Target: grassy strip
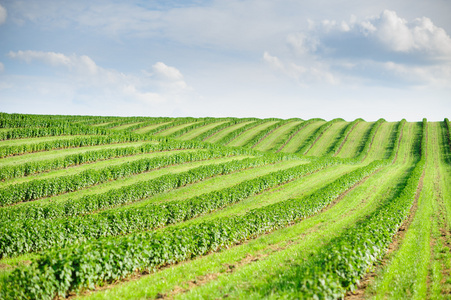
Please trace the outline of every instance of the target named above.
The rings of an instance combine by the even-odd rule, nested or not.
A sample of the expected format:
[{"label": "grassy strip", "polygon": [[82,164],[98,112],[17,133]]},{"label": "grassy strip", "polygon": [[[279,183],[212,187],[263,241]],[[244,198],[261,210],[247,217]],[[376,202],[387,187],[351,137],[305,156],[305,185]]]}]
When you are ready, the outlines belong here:
[{"label": "grassy strip", "polygon": [[401,140],[404,127],[406,123],[406,119],[402,119],[398,124],[397,128],[396,129],[396,134],[394,140],[393,148],[389,157],[388,156],[388,160],[393,162],[394,163],[396,162],[397,158],[398,150]]},{"label": "grassy strip", "polygon": [[265,129],[261,131],[255,136],[251,139],[247,141],[244,145],[241,146],[249,148],[253,148],[256,146],[264,139],[275,130],[286,124],[294,121],[298,119],[286,119],[288,120],[283,120],[270,126]]},{"label": "grassy strip", "polygon": [[266,122],[269,122],[278,120],[280,119],[269,118],[267,119],[261,119],[254,122],[241,127],[231,132],[219,140],[214,143],[218,144],[225,145],[229,143],[234,139],[236,138],[244,132],[248,130],[258,126]]},{"label": "grassy strip", "polygon": [[279,142],[270,150],[276,150],[276,152],[280,152],[292,139],[295,136],[304,128],[308,125],[317,121],[325,121],[322,119],[318,118],[314,118],[303,122],[296,126],[292,128],[291,129],[290,131],[286,133],[284,137],[279,140]]},{"label": "grassy strip", "polygon": [[202,119],[198,119],[190,117],[186,117],[188,118],[181,118],[173,119],[174,121],[170,123],[163,124],[145,133],[144,136],[151,136],[168,129],[179,125],[195,122],[202,121]]},{"label": "grassy strip", "polygon": [[338,118],[325,123],[318,128],[305,142],[302,147],[301,147],[295,152],[301,154],[305,154],[309,151],[316,141],[324,132],[326,130],[333,124],[337,122],[341,122],[345,120],[342,120],[344,119]]},{"label": "grassy strip", "polygon": [[329,299],[343,297],[347,290],[353,290],[359,282],[360,278],[365,274],[375,261],[383,256],[394,235],[408,215],[416,194],[420,179],[424,171],[426,160],[427,138],[427,122],[423,119],[423,137],[421,145],[421,158],[410,173],[405,186],[401,193],[394,199],[389,199],[376,211],[348,231],[333,240],[313,257],[309,260],[293,264],[292,268],[285,270],[283,274],[277,274],[272,281],[264,285],[260,290],[261,296],[273,294],[276,290],[278,297],[295,298],[306,298]]},{"label": "grassy strip", "polygon": [[355,158],[356,160],[363,161],[366,157],[368,154],[377,131],[383,122],[386,122],[385,119],[380,118],[377,122],[375,122],[368,134],[364,145],[360,152]]},{"label": "grassy strip", "polygon": [[218,122],[219,121],[226,120],[228,119],[220,118],[206,118],[201,121],[180,129],[168,135],[165,136],[171,138],[176,138],[181,136],[186,133],[194,129],[210,124]]},{"label": "grassy strip", "polygon": [[125,177],[170,165],[191,161],[228,156],[236,154],[233,150],[227,151],[209,150],[186,153],[179,153],[161,157],[149,158],[145,158],[130,162],[122,163],[124,164],[110,166],[100,169],[89,169],[77,174],[30,181],[18,184],[10,185],[0,190],[0,206],[4,206],[14,204],[19,202],[28,201],[50,196],[78,190],[100,183]]},{"label": "grassy strip", "polygon": [[71,154],[60,158],[32,162],[28,162],[18,165],[5,166],[0,168],[0,180],[4,180],[21,177],[32,175],[38,173],[74,166],[106,159],[115,158],[134,155],[162,151],[188,149],[183,146],[191,146],[188,144],[181,144],[176,142],[157,143],[149,143],[136,147],[121,147],[91,151],[87,151],[82,153]]},{"label": "grassy strip", "polygon": [[217,126],[199,135],[192,140],[201,141],[203,141],[207,139],[213,135],[224,129],[237,124],[250,121],[255,121],[258,119],[254,118],[243,118],[239,119],[235,118],[232,118],[232,120],[226,123]]},{"label": "grassy strip", "polygon": [[[243,182],[237,185],[191,198],[187,200],[176,200],[160,204],[149,204],[144,206],[124,208],[114,211],[107,211],[94,215],[90,214],[80,218],[74,218],[59,220],[37,220],[4,224],[2,235],[8,237],[0,240],[0,249],[8,249],[6,250],[25,248],[29,251],[41,250],[52,247],[69,245],[74,242],[101,238],[99,237],[121,235],[142,230],[148,230],[188,220],[235,203],[279,185],[322,169],[332,164],[337,164],[339,161],[328,161],[327,163],[321,162],[314,162],[310,164],[297,166],[287,169],[278,171]],[[169,187],[175,181],[170,178],[164,181]],[[223,174],[227,174],[237,170],[224,168]],[[32,227],[34,234],[31,236],[27,234]],[[44,245],[34,250],[33,245]],[[22,252],[17,251],[10,254],[14,255]],[[161,191],[154,186],[157,192]],[[246,159],[240,163],[246,163]],[[232,162],[224,165],[232,165]]]},{"label": "grassy strip", "polygon": [[363,122],[364,122],[364,120],[360,118],[359,118],[349,123],[342,134],[340,138],[334,145],[326,155],[329,156],[336,156],[343,146],[349,135],[358,123]]},{"label": "grassy strip", "polygon": [[278,162],[284,159],[274,156],[264,156],[266,157],[248,158],[241,160],[235,160],[223,163],[201,166],[182,172],[166,174],[161,176],[143,181],[140,181],[101,193],[86,195],[80,198],[72,199],[57,203],[53,202],[39,205],[25,205],[16,207],[4,208],[0,210],[0,224],[4,224],[21,220],[33,220],[62,218],[70,216],[77,216],[112,207],[122,204],[130,203],[162,192],[217,175],[228,174],[231,172]]},{"label": "grassy strip", "polygon": [[344,175],[308,197],[299,199],[292,199],[254,210],[244,215],[228,218],[224,218],[180,228],[171,228],[157,232],[147,232],[123,237],[103,239],[46,253],[28,268],[18,268],[2,284],[0,296],[6,299],[37,298],[52,298],[56,295],[64,296],[70,291],[77,291],[84,288],[92,288],[101,283],[120,279],[138,270],[151,269],[159,267],[166,264],[184,260],[210,252],[285,226],[318,212],[345,191],[364,178],[388,163],[384,161],[377,161]]},{"label": "grassy strip", "polygon": [[[9,156],[42,151],[48,151],[58,149],[77,147],[92,146],[102,145],[126,142],[142,141],[144,139],[138,135],[115,133],[115,134],[103,136],[75,136],[70,139],[63,139],[46,142],[44,142],[6,146],[0,146],[0,158]],[[155,138],[154,138],[146,140],[160,140]]]}]

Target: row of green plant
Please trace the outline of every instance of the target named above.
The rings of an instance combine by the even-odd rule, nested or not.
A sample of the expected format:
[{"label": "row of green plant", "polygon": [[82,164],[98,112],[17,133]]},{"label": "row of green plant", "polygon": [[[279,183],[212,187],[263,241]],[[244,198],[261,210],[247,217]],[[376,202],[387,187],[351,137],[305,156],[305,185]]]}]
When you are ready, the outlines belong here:
[{"label": "row of green plant", "polygon": [[[9,156],[17,155],[42,151],[48,151],[58,149],[78,147],[103,145],[126,142],[142,141],[144,139],[138,135],[127,133],[116,133],[111,135],[91,136],[74,136],[69,139],[59,139],[51,141],[32,143],[25,143],[17,145],[4,146],[0,146],[0,159]],[[153,140],[158,141],[158,138],[146,139],[149,140]]]},{"label": "row of green plant", "polygon": [[12,114],[4,113],[0,112],[0,128],[8,128],[31,127],[53,127],[57,126],[66,125],[75,122],[85,122],[92,121],[93,119],[106,118],[104,117],[78,116],[52,115],[43,115],[21,114]]},{"label": "row of green plant", "polygon": [[160,122],[160,118],[140,117],[126,117],[128,118],[123,118],[109,122],[99,126],[97,127],[106,129],[107,128],[112,129],[112,128],[124,125],[131,124],[139,122],[146,122],[144,121],[150,122],[148,121],[155,122]]},{"label": "row of green plant", "polygon": [[445,118],[444,121],[447,131],[447,135],[446,140],[448,141],[448,145],[449,145],[451,151],[451,126],[448,118]]},{"label": "row of green plant", "polygon": [[0,140],[4,140],[24,138],[40,137],[49,136],[74,135],[105,135],[110,133],[110,131],[105,129],[96,127],[88,126],[77,125],[72,123],[68,123],[63,125],[52,127],[35,127],[13,128],[9,130],[5,131],[0,131]]},{"label": "row of green plant", "polygon": [[293,118],[293,119],[282,120],[272,125],[261,131],[256,135],[249,140],[243,145],[242,144],[243,147],[252,148],[254,147],[264,139],[268,135],[278,128],[290,122],[292,122],[300,119]]},{"label": "row of green plant", "polygon": [[181,136],[186,133],[195,129],[209,124],[218,122],[228,120],[228,118],[205,118],[201,120],[203,121],[198,122],[180,129],[168,135],[167,136],[167,137],[172,138],[176,138]]},{"label": "row of green plant", "polygon": [[[211,177],[217,175],[226,174],[240,170],[275,163],[284,160],[284,156],[266,155],[260,157],[243,159],[219,164],[205,165],[184,172],[166,175],[153,179],[138,182],[130,185],[115,189],[99,194],[94,194],[75,199],[70,199],[66,201],[58,203],[30,203],[29,205],[0,208],[0,224],[22,220],[54,219],[81,215],[127,203],[137,201],[155,193],[168,190]],[[193,156],[185,155],[185,161]],[[203,156],[202,154],[198,157],[211,157],[211,155]],[[179,162],[183,161],[179,157]]]},{"label": "row of green plant", "polygon": [[[98,214],[90,214],[76,218],[54,219],[37,219],[36,215],[31,219],[5,222],[0,230],[0,256],[9,256],[29,252],[39,251],[57,246],[62,247],[80,241],[95,239],[105,236],[111,236],[122,235],[144,230],[149,230],[184,221],[240,201],[251,196],[332,165],[340,162],[337,160],[319,160],[309,164],[305,164],[278,171],[240,183],[234,186],[204,194],[185,200],[176,200],[160,204],[149,204],[142,206],[125,207],[120,209],[104,211]],[[148,197],[167,189],[178,187],[181,183],[185,184],[201,177],[200,171],[196,176],[180,179],[184,174],[168,175],[163,178],[152,181],[135,189],[141,190],[146,189],[145,193],[134,193],[132,197]],[[215,169],[206,176],[211,177],[217,173],[224,174],[250,166],[254,167],[259,160],[253,160],[225,164],[226,168],[222,169],[217,166],[208,167],[203,169]],[[115,201],[122,190],[93,197],[87,201],[82,199],[85,203],[93,202],[98,203],[99,197],[102,202],[108,201],[108,205],[117,205],[107,200],[113,193]],[[130,188],[127,188],[125,194],[129,194]],[[127,202],[137,200],[126,198]],[[189,170],[190,175],[197,173]],[[34,235],[28,235],[32,229]],[[125,197],[121,195],[122,202]],[[233,168],[229,167],[233,164]]]},{"label": "row of green plant", "polygon": [[178,118],[173,120],[175,121],[165,124],[163,124],[145,133],[146,136],[150,136],[155,135],[163,131],[176,126],[189,123],[199,122],[203,121],[203,118],[199,118],[188,117],[184,118]]},{"label": "row of green plant", "polygon": [[340,138],[336,141],[332,148],[328,153],[329,156],[333,156],[337,155],[342,146],[347,139],[352,130],[353,130],[358,123],[363,122],[364,122],[364,120],[360,118],[359,118],[349,123],[341,134]]},{"label": "row of green plant", "polygon": [[132,132],[138,129],[148,126],[162,123],[170,122],[176,120],[176,119],[169,117],[160,117],[158,118],[153,118],[150,120],[141,122],[130,126],[125,129],[123,129],[123,131],[130,132]]},{"label": "row of green plant", "polygon": [[228,122],[219,125],[195,137],[193,140],[199,141],[203,141],[207,139],[213,135],[224,129],[237,124],[245,122],[254,121],[259,120],[256,118],[229,118],[232,119]]},{"label": "row of green plant", "polygon": [[280,152],[291,139],[295,136],[304,128],[310,124],[319,121],[325,121],[322,119],[318,118],[314,118],[303,122],[291,128],[288,132],[284,134],[284,136],[279,138],[276,144],[270,149],[273,151]]},{"label": "row of green plant", "polygon": [[388,199],[382,200],[382,205],[374,212],[338,237],[333,240],[314,255],[310,260],[292,264],[292,268],[286,269],[283,273],[274,275],[274,280],[267,283],[262,296],[266,294],[271,294],[275,291],[286,298],[313,299],[334,299],[343,298],[347,290],[354,290],[363,276],[369,271],[377,260],[383,257],[399,228],[408,216],[418,191],[419,182],[424,172],[426,162],[427,134],[427,124],[424,118],[421,148],[421,158],[412,170],[402,191],[395,199]]},{"label": "row of green plant", "polygon": [[137,271],[152,270],[161,266],[185,260],[230,246],[299,221],[309,216],[317,213],[344,192],[377,170],[388,164],[388,161],[375,161],[370,164],[346,174],[307,197],[285,200],[278,203],[253,210],[243,215],[222,218],[185,226],[171,227],[155,232],[144,232],[118,237],[95,240],[44,253],[29,267],[21,267],[12,272],[2,284],[0,296],[6,299],[25,299],[29,298],[52,299],[58,295],[64,297],[70,292],[78,291],[122,279]]},{"label": "row of green plant", "polygon": [[379,128],[386,120],[382,118],[380,119],[374,123],[367,135],[365,143],[363,147],[355,158],[357,160],[363,161],[366,157],[367,156],[372,145],[374,139]]},{"label": "row of green plant", "polygon": [[257,121],[247,124],[229,133],[225,136],[220,139],[220,140],[216,141],[217,144],[226,145],[236,138],[244,132],[264,123],[274,121],[280,121],[281,119],[272,118],[269,118],[265,119],[257,119]]},{"label": "row of green plant", "polygon": [[0,180],[4,180],[26,176],[47,171],[79,165],[86,163],[115,158],[140,154],[163,151],[173,150],[192,149],[192,144],[170,141],[172,142],[160,143],[147,143],[140,146],[119,147],[89,151],[72,154],[62,157],[47,160],[26,162],[26,163],[15,165],[7,165],[0,168]]},{"label": "row of green plant", "polygon": [[61,194],[67,192],[71,192],[97,184],[152,170],[171,165],[194,161],[223,157],[233,155],[233,151],[200,150],[195,152],[183,152],[165,156],[150,158],[145,158],[117,165],[108,166],[101,169],[89,169],[77,174],[43,179],[36,179],[22,183],[9,185],[0,190],[0,206],[3,206],[25,201],[29,201],[45,197]]},{"label": "row of green plant", "polygon": [[306,154],[314,144],[319,137],[330,127],[335,123],[340,122],[345,122],[345,120],[341,118],[337,118],[323,124],[311,135],[305,140],[303,144],[296,152],[297,153],[302,154]]},{"label": "row of green plant", "polygon": [[402,137],[404,127],[407,121],[405,120],[407,119],[403,119],[399,122],[398,122],[396,130],[396,134],[394,140],[393,148],[389,157],[387,158],[388,160],[393,162],[394,163],[397,156],[399,145],[400,142]]}]

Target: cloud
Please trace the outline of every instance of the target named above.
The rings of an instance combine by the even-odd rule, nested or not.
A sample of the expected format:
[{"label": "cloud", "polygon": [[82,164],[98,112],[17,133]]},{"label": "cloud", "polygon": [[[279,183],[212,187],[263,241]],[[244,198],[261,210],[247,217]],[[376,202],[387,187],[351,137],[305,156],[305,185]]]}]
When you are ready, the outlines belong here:
[{"label": "cloud", "polygon": [[308,66],[303,66],[289,61],[284,63],[280,58],[271,55],[265,51],[263,55],[263,60],[273,69],[291,78],[296,80],[301,86],[306,86],[307,84],[318,83],[325,83],[334,85],[338,83],[338,78],[331,73],[326,65],[316,62],[312,65]]},{"label": "cloud", "polygon": [[4,71],[4,65],[1,61],[0,64],[0,73]]},{"label": "cloud", "polygon": [[156,104],[168,101],[171,97],[179,99],[180,95],[192,91],[192,88],[187,85],[180,71],[161,62],[156,63],[152,68],[153,72],[143,71],[141,75],[125,74],[113,69],[106,69],[99,66],[89,57],[85,55],[67,55],[60,53],[28,50],[26,51],[9,52],[8,56],[13,59],[17,59],[30,63],[34,61],[39,61],[50,66],[64,70],[63,76],[67,76],[67,82],[71,84],[76,93],[82,94],[86,96],[90,94],[104,97],[104,95],[115,95],[112,97],[127,99],[132,99],[150,104]]},{"label": "cloud", "polygon": [[7,15],[7,11],[1,4],[0,6],[0,25],[6,22]]},{"label": "cloud", "polygon": [[427,17],[416,18],[410,21],[400,17],[395,11],[384,10],[379,15],[360,19],[356,16],[352,15],[349,20],[336,21],[326,19],[319,23],[311,21],[307,30],[289,33],[286,37],[286,47],[289,51],[276,56],[272,56],[265,52],[264,57],[265,62],[273,69],[283,73],[304,83],[316,81],[328,83],[347,82],[351,85],[357,83],[366,85],[379,84],[391,86],[441,86],[445,87],[451,85],[451,39],[444,29],[437,26]]}]

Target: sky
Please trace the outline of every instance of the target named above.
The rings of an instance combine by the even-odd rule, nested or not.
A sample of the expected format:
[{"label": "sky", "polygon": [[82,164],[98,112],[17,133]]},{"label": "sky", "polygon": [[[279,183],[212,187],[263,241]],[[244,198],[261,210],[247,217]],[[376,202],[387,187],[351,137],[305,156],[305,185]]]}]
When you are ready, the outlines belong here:
[{"label": "sky", "polygon": [[451,2],[447,0],[339,0],[335,1],[319,0],[204,0],[176,1],[172,0],[130,1],[99,0],[95,1],[33,0],[0,0],[0,111],[11,113],[89,115],[195,117],[322,118],[327,120],[341,118],[350,121],[360,117],[370,122],[384,117],[387,121],[419,121],[423,118],[438,122],[451,115]]}]

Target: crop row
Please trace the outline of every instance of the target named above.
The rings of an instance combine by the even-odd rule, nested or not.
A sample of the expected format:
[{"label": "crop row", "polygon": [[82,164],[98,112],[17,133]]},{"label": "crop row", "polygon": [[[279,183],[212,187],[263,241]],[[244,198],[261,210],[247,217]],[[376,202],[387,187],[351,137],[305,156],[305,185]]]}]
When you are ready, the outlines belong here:
[{"label": "crop row", "polygon": [[227,118],[206,118],[201,121],[185,127],[178,130],[166,136],[170,138],[175,138],[179,137],[188,132],[195,129],[209,124],[214,123],[225,120],[227,120]]},{"label": "crop row", "polygon": [[110,190],[101,194],[86,195],[79,199],[70,199],[64,202],[58,203],[48,203],[44,204],[34,203],[31,205],[12,207],[8,207],[0,209],[0,224],[21,220],[29,220],[50,219],[61,218],[69,216],[77,216],[112,207],[117,205],[129,203],[175,188],[213,176],[226,174],[240,170],[269,164],[284,160],[282,156],[267,156],[237,160],[220,164],[204,165],[184,172],[164,175],[157,178],[139,182],[119,188]]},{"label": "crop row", "polygon": [[156,232],[147,232],[112,238],[104,238],[44,253],[29,267],[16,269],[3,283],[0,296],[6,299],[16,299],[35,298],[52,299],[55,295],[66,296],[69,291],[76,291],[86,288],[93,288],[97,285],[121,279],[138,270],[149,270],[165,265],[188,259],[238,243],[242,241],[291,224],[318,212],[341,194],[363,179],[387,164],[387,161],[376,161],[364,167],[355,170],[346,174],[307,197],[286,200],[275,204],[253,210],[243,215],[218,219],[181,227],[169,228]]},{"label": "crop row", "polygon": [[282,150],[285,145],[296,135],[304,128],[308,125],[315,122],[320,121],[324,121],[323,119],[317,118],[313,118],[298,124],[298,125],[291,128],[284,136],[285,137],[279,138],[277,144],[270,150],[274,150],[278,152]]},{"label": "crop row", "polygon": [[188,117],[184,118],[178,118],[176,119],[172,122],[166,124],[162,124],[162,125],[155,128],[145,133],[147,134],[144,135],[148,136],[155,135],[162,131],[170,128],[173,127],[184,124],[196,122],[200,122],[204,120],[203,118],[197,118]]},{"label": "crop row", "polygon": [[317,253],[310,261],[301,262],[278,276],[275,282],[268,283],[268,290],[279,290],[283,294],[292,298],[298,298],[335,299],[344,297],[347,290],[354,290],[359,283],[360,278],[371,268],[374,263],[384,255],[393,237],[409,214],[410,210],[415,198],[420,180],[424,171],[426,160],[427,134],[427,123],[423,119],[423,130],[421,148],[421,158],[410,173],[402,192],[394,199],[382,200],[382,205],[374,212],[338,237],[334,239]]},{"label": "crop row", "polygon": [[296,153],[305,154],[313,145],[318,138],[331,126],[335,123],[340,122],[344,122],[344,120],[340,118],[337,118],[327,122],[319,127],[304,143],[296,152]]},{"label": "crop row", "polygon": [[5,131],[0,131],[0,140],[5,140],[22,138],[39,137],[49,136],[72,135],[105,135],[110,133],[110,131],[106,129],[88,126],[78,125],[71,123],[59,126],[51,127],[35,127],[15,128]]},{"label": "crop row", "polygon": [[388,156],[388,160],[393,162],[394,163],[397,156],[400,140],[401,140],[404,127],[406,123],[406,119],[402,119],[398,124],[396,130],[396,134],[394,140],[393,148],[391,153],[389,157]]},{"label": "crop row", "polygon": [[288,120],[283,120],[272,125],[259,132],[259,133],[252,138],[245,143],[247,144],[242,145],[243,147],[252,148],[254,147],[260,142],[269,134],[276,129],[288,123],[297,120],[295,119],[286,119]]},{"label": "crop row", "polygon": [[[52,127],[64,125],[75,122],[87,121],[95,119],[100,117],[81,116],[74,116],[52,115],[42,115],[20,114],[16,114],[0,113],[0,128],[8,128],[31,127]],[[100,118],[108,119],[104,117],[101,117]]]},{"label": "crop row", "polygon": [[230,121],[219,125],[195,137],[193,140],[199,141],[203,141],[213,135],[224,129],[237,124],[250,121],[255,121],[259,119],[255,118],[239,118],[241,119],[235,118],[231,118],[231,120]]},{"label": "crop row", "polygon": [[229,143],[234,139],[236,138],[244,132],[261,124],[272,121],[278,121],[281,119],[269,118],[267,119],[260,119],[254,122],[245,125],[229,133],[225,136],[220,139],[221,140],[216,141],[217,144],[225,145]]},{"label": "crop row", "polygon": [[[27,153],[31,153],[41,151],[46,151],[65,148],[78,147],[102,145],[126,142],[140,141],[144,139],[138,135],[119,133],[114,134],[97,136],[74,136],[70,139],[62,139],[44,142],[32,143],[26,143],[18,145],[4,146],[0,146],[0,158]],[[159,139],[153,138],[149,140],[157,140]]]},{"label": "crop row", "polygon": [[341,134],[340,139],[334,144],[333,148],[329,151],[328,155],[330,156],[334,156],[338,154],[339,149],[341,149],[342,144],[346,141],[349,135],[356,125],[361,122],[364,121],[363,119],[359,118],[348,124],[345,129]]},{"label": "crop row", "polygon": [[[285,170],[281,170],[243,182],[237,185],[208,193],[185,200],[176,200],[160,204],[148,204],[144,206],[132,207],[125,207],[118,210],[105,211],[98,214],[90,214],[77,218],[55,219],[39,219],[33,218],[25,221],[7,222],[2,225],[0,243],[0,255],[16,255],[22,253],[41,250],[57,246],[61,247],[79,241],[97,239],[103,236],[113,236],[126,234],[142,230],[148,230],[187,220],[237,202],[268,189],[340,162],[336,160],[319,160],[314,162],[293,167]],[[145,185],[147,190],[152,190],[144,196],[150,196],[163,191],[169,187],[174,188],[179,185],[180,175],[169,175]],[[228,173],[235,169],[223,169],[221,173]],[[104,201],[107,196],[100,195],[96,197]],[[180,181],[186,184],[186,179]],[[33,235],[28,234],[32,229]],[[190,177],[189,182],[194,179]]]},{"label": "crop row", "polygon": [[368,153],[372,145],[372,143],[379,128],[386,120],[382,118],[381,118],[373,124],[368,134],[364,145],[360,152],[355,158],[357,160],[364,160]]},{"label": "crop row", "polygon": [[24,201],[29,201],[45,197],[56,195],[67,192],[71,192],[100,183],[121,178],[175,164],[221,157],[232,155],[232,152],[210,150],[206,151],[201,151],[186,153],[178,153],[161,157],[147,158],[125,163],[118,165],[108,166],[101,169],[89,169],[77,174],[43,179],[37,179],[17,184],[10,185],[0,190],[0,206],[8,205]]},{"label": "crop row", "polygon": [[193,149],[192,144],[186,143],[174,142],[158,143],[149,143],[139,146],[121,147],[89,151],[73,154],[58,158],[47,160],[27,162],[19,165],[7,165],[0,168],[0,180],[4,180],[14,178],[26,176],[38,173],[82,164],[90,162],[95,162],[101,160],[154,152],[172,150]]}]

